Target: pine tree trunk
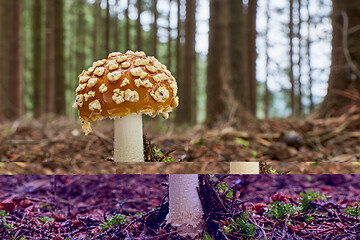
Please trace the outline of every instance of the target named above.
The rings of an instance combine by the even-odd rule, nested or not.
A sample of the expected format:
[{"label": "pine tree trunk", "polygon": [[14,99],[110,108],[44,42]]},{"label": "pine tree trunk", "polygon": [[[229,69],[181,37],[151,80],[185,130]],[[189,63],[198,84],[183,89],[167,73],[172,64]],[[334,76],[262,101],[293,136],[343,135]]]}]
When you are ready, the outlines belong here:
[{"label": "pine tree trunk", "polygon": [[345,90],[352,87],[360,92],[360,49],[359,45],[360,39],[360,31],[355,31],[351,32],[352,29],[356,29],[360,24],[360,5],[358,1],[346,0],[334,0],[333,4],[332,23],[333,27],[332,40],[331,70],[329,78],[327,94],[323,102],[315,115],[319,117],[325,117],[338,114],[341,109],[352,101],[351,100],[340,95],[336,94],[336,90]]},{"label": "pine tree trunk", "polygon": [[306,49],[308,70],[309,94],[310,107],[310,111],[311,113],[314,109],[314,106],[312,90],[313,81],[312,80],[312,73],[311,56],[310,51],[311,45],[310,32],[311,20],[309,4],[310,6],[310,0],[307,0],[306,7],[307,10],[306,11],[308,15],[307,24],[307,31],[308,35],[307,36],[307,40]]},{"label": "pine tree trunk", "polygon": [[54,86],[55,82],[55,78],[54,73],[55,69],[54,60],[54,21],[53,17],[54,13],[54,0],[47,0],[46,3],[46,45],[45,78],[46,79],[45,84],[45,111],[48,113],[53,113],[55,110],[54,94],[55,88]]},{"label": "pine tree trunk", "polygon": [[44,87],[43,74],[43,62],[42,55],[43,57],[42,41],[43,37],[42,36],[42,18],[43,14],[42,13],[43,1],[33,1],[33,27],[32,25],[33,37],[32,41],[33,47],[33,70],[32,74],[33,80],[33,92],[34,90],[33,99],[33,113],[35,118],[40,117],[44,110],[44,90],[43,85]]},{"label": "pine tree trunk", "polygon": [[54,40],[55,47],[54,51],[55,61],[55,102],[55,113],[61,115],[65,115],[66,106],[65,105],[65,84],[64,61],[64,39],[63,10],[63,0],[54,0],[54,36],[55,42]]},{"label": "pine tree trunk", "polygon": [[251,0],[248,4],[248,48],[249,50],[248,54],[249,74],[248,72],[249,80],[249,85],[250,101],[250,111],[254,117],[255,115],[256,117],[257,104],[256,106],[257,98],[257,93],[256,70],[256,60],[257,56],[256,47],[256,34],[257,36],[256,27],[257,2],[257,0]]},{"label": "pine tree trunk", "polygon": [[[119,27],[118,10],[116,9],[113,10],[117,12],[115,12],[115,16],[113,17],[114,21],[113,28],[114,29],[113,32],[114,37],[113,38],[114,40],[113,47],[110,52],[119,51],[120,47],[119,34]],[[119,0],[116,0],[116,6],[119,6]]]},{"label": "pine tree trunk", "polygon": [[171,28],[171,6],[172,0],[169,0],[169,4],[168,21],[168,29],[167,27],[168,33],[167,51],[167,66],[171,71],[172,61],[172,47]]},{"label": "pine tree trunk", "polygon": [[9,43],[10,43],[9,50],[12,52],[9,56],[11,70],[8,74],[7,92],[8,100],[7,108],[6,112],[7,116],[7,119],[12,120],[19,118],[23,113],[23,74],[22,50],[21,37],[21,4],[21,0],[12,0],[11,3],[11,35]]},{"label": "pine tree trunk", "polygon": [[143,50],[142,45],[142,30],[141,21],[142,5],[142,1],[144,0],[137,0],[137,8],[138,12],[137,23],[137,29],[136,27],[137,34],[137,38],[136,45],[137,49],[135,50],[139,51]]},{"label": "pine tree trunk", "polygon": [[207,115],[206,122],[209,127],[211,127],[220,122],[228,119],[231,109],[230,105],[232,104],[231,99],[233,96],[229,84],[230,79],[229,56],[228,23],[227,15],[228,17],[228,0],[210,0],[209,38],[208,62],[207,77],[207,89],[206,87],[207,95]]},{"label": "pine tree trunk", "polygon": [[301,80],[302,76],[301,68],[301,51],[302,47],[301,42],[301,28],[302,24],[301,11],[301,0],[298,0],[298,30],[297,34],[298,42],[298,47],[299,51],[298,58],[298,66],[299,70],[298,75],[298,80],[297,84],[298,90],[298,97],[297,99],[298,101],[297,106],[298,104],[297,113],[300,117],[303,113],[302,96],[302,84]]},{"label": "pine tree trunk", "polygon": [[266,70],[265,77],[265,95],[264,108],[265,118],[268,118],[269,116],[269,109],[270,95],[269,86],[268,88],[269,73],[270,55],[269,57],[270,41],[269,37],[270,21],[270,0],[267,0],[266,7],[266,22],[265,37],[265,41],[266,47],[265,45],[266,57],[266,67],[265,72]]},{"label": "pine tree trunk", "polygon": [[106,3],[106,13],[105,30],[105,47],[106,53],[107,55],[110,51],[110,9],[109,0],[107,0]]},{"label": "pine tree trunk", "polygon": [[130,42],[130,25],[129,12],[130,0],[127,0],[127,7],[125,11],[126,19],[126,49],[129,50],[131,49]]},{"label": "pine tree trunk", "polygon": [[193,74],[194,69],[195,57],[195,15],[196,1],[186,1],[186,10],[185,33],[184,66],[184,77],[179,84],[179,97],[182,101],[177,110],[177,121],[183,123],[192,123],[193,103],[196,99],[193,99],[193,89],[192,87],[195,81]]},{"label": "pine tree trunk", "polygon": [[[8,37],[7,33],[9,32],[8,28],[10,19],[9,20],[8,13],[9,15],[8,6],[10,2],[11,1],[5,0],[0,0],[1,7],[0,8],[0,26],[2,26],[2,31],[0,35],[0,73],[4,73],[0,79],[0,85],[5,87],[8,81],[7,78],[7,74],[9,63],[8,65],[7,58],[7,49]],[[6,119],[5,112],[6,114],[6,106],[7,104],[0,104],[0,122]],[[6,103],[7,101],[6,88],[2,87],[4,88],[0,88],[0,100],[2,103]]]},{"label": "pine tree trunk", "polygon": [[[248,67],[247,63],[247,56],[245,52],[245,43],[246,39],[244,17],[245,17],[244,12],[243,5],[242,1],[234,0],[230,0],[229,3],[229,37],[230,41],[231,81],[231,87],[234,91],[234,95],[237,101],[237,104],[243,106],[240,108],[245,109],[244,106],[250,107],[251,98],[250,100],[249,83],[247,80],[247,71]],[[240,118],[244,115],[239,109],[235,112],[238,113],[236,117]],[[246,110],[250,111],[249,108]]]},{"label": "pine tree trunk", "polygon": [[158,36],[158,32],[157,21],[158,17],[157,4],[157,0],[152,0],[152,12],[153,16],[152,33],[152,52],[153,56],[157,57],[157,52]]},{"label": "pine tree trunk", "polygon": [[294,70],[293,53],[293,40],[294,36],[293,29],[293,0],[290,0],[289,3],[289,26],[288,24],[289,30],[289,46],[290,44],[289,52],[290,70],[289,74],[290,74],[291,94],[291,115],[294,116],[296,111],[295,106],[295,86],[294,75],[293,68]]},{"label": "pine tree trunk", "polygon": [[99,31],[99,27],[100,11],[101,11],[100,4],[101,0],[95,0],[93,7],[93,16],[94,20],[93,33],[93,56],[94,60],[99,59],[98,40]]}]

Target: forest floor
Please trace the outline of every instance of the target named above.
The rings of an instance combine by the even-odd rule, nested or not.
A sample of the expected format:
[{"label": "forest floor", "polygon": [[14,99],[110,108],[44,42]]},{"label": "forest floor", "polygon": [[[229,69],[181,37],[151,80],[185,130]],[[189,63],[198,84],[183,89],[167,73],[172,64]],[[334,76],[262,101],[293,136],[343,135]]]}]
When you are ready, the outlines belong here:
[{"label": "forest floor", "polygon": [[[1,239],[96,239],[192,239],[188,237],[180,237],[175,229],[164,221],[168,211],[167,186],[167,175],[120,175],[76,176],[52,176],[22,175],[20,176],[0,176],[0,233]],[[360,175],[216,175],[217,178],[201,174],[199,192],[201,199],[207,199],[202,203],[207,220],[202,239],[360,239],[360,208],[355,206],[359,200],[360,190]]]},{"label": "forest floor", "polygon": [[[199,173],[205,173],[209,171],[215,173],[228,173],[228,163],[232,161],[257,161],[268,162],[271,167],[279,172],[306,173],[359,173],[359,166],[352,163],[360,161],[360,108],[354,104],[343,114],[338,117],[322,119],[288,120],[279,119],[265,120],[259,120],[236,127],[236,123],[230,121],[210,130],[201,125],[186,129],[177,127],[172,122],[159,119],[147,119],[144,127],[146,152],[149,161],[159,161],[170,158],[177,163],[195,163],[191,165],[177,164],[159,164],[149,170],[149,165],[135,164],[124,164],[120,166],[112,162],[113,148],[113,122],[109,120],[99,121],[93,124],[93,132],[86,136],[81,132],[81,125],[76,121],[50,115],[39,120],[29,119],[22,119],[0,125],[0,161],[7,163],[0,165],[1,174],[11,173],[16,174],[68,174],[137,173],[172,173],[185,171]],[[318,162],[311,165],[307,162]]]},{"label": "forest floor", "polygon": [[93,132],[86,136],[82,133],[80,122],[50,115],[38,120],[26,118],[0,125],[0,162],[7,162],[0,165],[0,174],[75,174],[138,173],[227,173],[229,169],[228,163],[232,161],[260,161],[265,162],[280,173],[291,171],[290,173],[359,173],[360,167],[353,162],[360,162],[360,108],[356,105],[352,105],[342,114],[337,117],[322,119],[288,120],[279,119],[259,120],[239,126],[236,122],[230,121],[209,130],[203,124],[190,128],[178,127],[169,121],[161,119],[146,119],[144,126],[146,154],[150,162],[159,161],[170,158],[176,163],[194,163],[190,165],[184,164],[153,164],[151,168],[146,164],[116,164],[112,163],[113,149],[113,120],[104,120],[93,123]]}]

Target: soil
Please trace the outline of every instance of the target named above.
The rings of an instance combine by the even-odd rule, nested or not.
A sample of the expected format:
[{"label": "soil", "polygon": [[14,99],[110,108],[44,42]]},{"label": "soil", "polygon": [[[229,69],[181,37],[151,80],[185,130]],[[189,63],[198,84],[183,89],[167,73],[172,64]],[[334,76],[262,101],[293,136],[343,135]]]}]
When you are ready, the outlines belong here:
[{"label": "soil", "polygon": [[[167,175],[110,175],[88,176],[65,176],[22,175],[18,176],[0,176],[0,239],[162,239],[192,239],[188,236],[180,237],[176,229],[168,224],[164,220],[168,210],[167,197]],[[230,227],[229,222],[231,217],[235,218],[247,214],[246,226],[254,225],[253,235],[250,239],[278,239],[360,239],[360,217],[355,217],[345,213],[344,208],[355,205],[360,195],[360,175],[216,175],[217,179],[210,179],[209,175],[200,175],[200,197],[205,200],[204,211],[209,220],[204,229],[204,239],[246,239],[245,228],[225,233],[224,226]],[[327,197],[327,200],[315,200],[311,202],[311,209],[304,213],[289,215],[284,219],[276,219],[261,212],[266,204],[272,203],[276,200],[281,200],[299,207],[300,194],[312,189]],[[104,224],[116,215],[126,218],[125,222],[114,224],[105,229]],[[228,189],[221,193],[215,185],[226,182]],[[229,189],[233,189],[233,197],[226,198]],[[311,214],[312,219],[304,220],[304,214]]]}]

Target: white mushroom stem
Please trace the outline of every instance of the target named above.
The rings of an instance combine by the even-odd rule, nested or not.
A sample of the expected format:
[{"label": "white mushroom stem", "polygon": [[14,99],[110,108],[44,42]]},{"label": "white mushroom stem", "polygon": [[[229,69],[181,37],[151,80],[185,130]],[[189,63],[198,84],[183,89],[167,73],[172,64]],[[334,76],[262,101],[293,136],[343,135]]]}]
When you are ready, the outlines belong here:
[{"label": "white mushroom stem", "polygon": [[230,162],[230,174],[259,174],[259,163],[257,162]]},{"label": "white mushroom stem", "polygon": [[133,113],[125,117],[115,119],[114,132],[114,162],[144,162],[143,143],[142,120],[142,115]]},{"label": "white mushroom stem", "polygon": [[197,191],[198,183],[198,175],[194,174],[170,174],[169,177],[169,212],[165,220],[173,226],[176,226],[181,236],[191,235],[189,236],[194,237],[201,232],[204,223],[203,216],[203,211],[200,199]]}]

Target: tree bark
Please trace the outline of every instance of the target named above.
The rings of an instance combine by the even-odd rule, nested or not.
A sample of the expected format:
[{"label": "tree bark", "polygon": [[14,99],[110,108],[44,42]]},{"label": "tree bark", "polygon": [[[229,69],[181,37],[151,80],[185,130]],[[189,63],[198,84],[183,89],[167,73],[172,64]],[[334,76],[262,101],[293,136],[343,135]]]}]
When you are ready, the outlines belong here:
[{"label": "tree bark", "polygon": [[109,0],[106,0],[106,13],[105,30],[105,47],[106,53],[107,55],[110,51],[110,7]]},{"label": "tree bark", "polygon": [[183,123],[189,124],[193,122],[193,102],[197,100],[193,98],[193,85],[195,81],[193,73],[194,73],[195,55],[195,22],[196,4],[196,0],[192,1],[186,1],[186,9],[185,32],[185,38],[184,61],[184,69],[187,69],[184,72],[184,77],[180,83],[179,88],[179,97],[182,102],[179,106],[177,110],[177,121]]},{"label": "tree bark", "polygon": [[[8,82],[7,77],[9,66],[8,68],[9,65],[7,61],[8,42],[9,25],[10,20],[9,13],[9,7],[10,1],[6,0],[0,0],[1,7],[0,8],[0,25],[3,26],[2,29],[0,36],[0,72],[5,74],[0,78],[0,82],[1,86],[6,86],[7,82]],[[0,121],[2,121],[6,119],[6,115],[7,95],[6,87],[2,87],[1,89],[0,87],[0,101],[6,104],[0,104]]]},{"label": "tree bark", "polygon": [[310,110],[311,113],[314,109],[314,106],[312,90],[313,81],[312,80],[312,72],[311,57],[311,53],[310,49],[311,47],[310,28],[311,24],[310,7],[309,9],[310,0],[307,0],[306,7],[308,16],[307,21],[307,40],[306,49],[308,70],[309,92]]},{"label": "tree bark", "polygon": [[158,36],[157,31],[158,33],[157,21],[158,17],[157,4],[157,0],[152,0],[152,10],[153,16],[152,33],[152,52],[153,56],[157,57],[157,52]]},{"label": "tree bark", "polygon": [[294,36],[293,29],[293,0],[290,0],[289,3],[289,26],[288,24],[289,30],[289,44],[290,46],[289,51],[289,55],[290,69],[289,69],[291,89],[290,88],[291,100],[290,98],[291,104],[291,115],[294,116],[296,111],[295,106],[295,86],[294,75],[293,68],[294,70],[293,53],[293,40]]},{"label": "tree bark", "polygon": [[33,99],[33,113],[35,118],[38,118],[44,111],[44,90],[43,85],[44,87],[43,74],[43,62],[42,55],[43,57],[42,40],[43,40],[42,33],[42,18],[43,14],[42,13],[43,1],[33,1],[33,24],[32,28],[33,34],[33,58],[34,56],[33,64],[34,62],[32,75],[33,79],[33,92],[34,90]]},{"label": "tree bark", "polygon": [[255,115],[256,117],[257,104],[256,106],[257,98],[257,92],[256,69],[256,60],[257,56],[256,47],[256,38],[257,34],[256,29],[257,2],[257,0],[250,0],[248,4],[248,45],[249,53],[248,51],[249,77],[249,86],[250,100],[251,98],[250,105],[250,111],[254,117]]},{"label": "tree bark", "polygon": [[169,0],[169,4],[168,21],[168,34],[167,51],[167,65],[168,69],[171,69],[172,63],[172,47],[171,28],[171,6],[172,0]]},{"label": "tree bark", "polygon": [[360,49],[359,45],[360,39],[360,31],[354,31],[360,26],[360,5],[358,1],[346,0],[333,0],[332,27],[333,25],[332,41],[331,70],[328,83],[328,89],[326,97],[315,115],[318,117],[325,117],[338,114],[347,104],[351,103],[351,100],[340,95],[336,94],[336,90],[345,90],[352,87],[360,92]]},{"label": "tree bark", "polygon": [[212,127],[220,122],[228,119],[231,111],[231,105],[233,104],[234,98],[229,84],[230,78],[229,56],[228,21],[228,0],[210,0],[209,38],[208,62],[207,77],[207,85],[206,89],[207,95],[207,115],[206,122],[209,127]]},{"label": "tree bark", "polygon": [[54,50],[55,62],[55,113],[61,115],[65,115],[66,110],[65,101],[65,85],[64,62],[64,40],[63,36],[64,32],[63,17],[63,0],[54,0],[54,29],[55,49]]},{"label": "tree bark", "polygon": [[265,77],[265,89],[264,108],[265,118],[268,118],[269,116],[269,109],[270,95],[269,86],[268,88],[269,73],[270,55],[269,57],[270,41],[269,37],[270,21],[270,0],[267,0],[266,7],[266,22],[265,37],[265,41],[266,47],[265,45],[266,57],[266,67],[265,72],[266,70]]},{"label": "tree bark", "polygon": [[[229,21],[230,57],[231,77],[230,82],[238,105],[242,105],[241,110],[246,110],[250,112],[250,103],[251,101],[249,89],[249,82],[247,76],[248,63],[247,59],[247,55],[245,49],[246,44],[245,23],[245,17],[244,12],[243,5],[242,1],[234,0],[229,0],[229,15],[230,17]],[[242,118],[243,114],[238,108],[236,116],[238,118]]]},{"label": "tree bark", "polygon": [[297,105],[298,105],[297,109],[297,113],[300,117],[303,113],[302,96],[302,85],[301,78],[302,80],[301,63],[301,51],[302,47],[301,42],[301,28],[302,24],[301,11],[301,0],[298,0],[298,30],[297,34],[298,40],[298,47],[299,51],[298,56],[298,67],[299,69],[297,83],[298,91],[298,95],[297,99],[298,101]]},{"label": "tree bark", "polygon": [[143,50],[142,47],[142,30],[141,21],[142,5],[142,1],[144,0],[137,0],[137,8],[138,12],[137,23],[137,29],[136,27],[137,34],[137,38],[136,45],[137,49],[135,50],[139,51]]},{"label": "tree bark", "polygon": [[100,4],[101,0],[95,0],[93,7],[93,16],[94,20],[93,33],[93,58],[95,59],[99,59],[98,41],[98,37],[99,33],[98,34],[99,29],[99,25],[100,13],[101,9]]},{"label": "tree bark", "polygon": [[126,49],[129,50],[131,49],[130,42],[130,25],[129,12],[130,0],[127,0],[127,7],[125,11],[126,21]]},{"label": "tree bark", "polygon": [[47,0],[46,3],[46,46],[45,77],[46,81],[45,82],[45,111],[48,113],[53,113],[55,110],[55,103],[54,99],[55,93],[55,78],[54,73],[55,69],[54,60],[54,21],[53,17],[54,13],[54,0]]}]

